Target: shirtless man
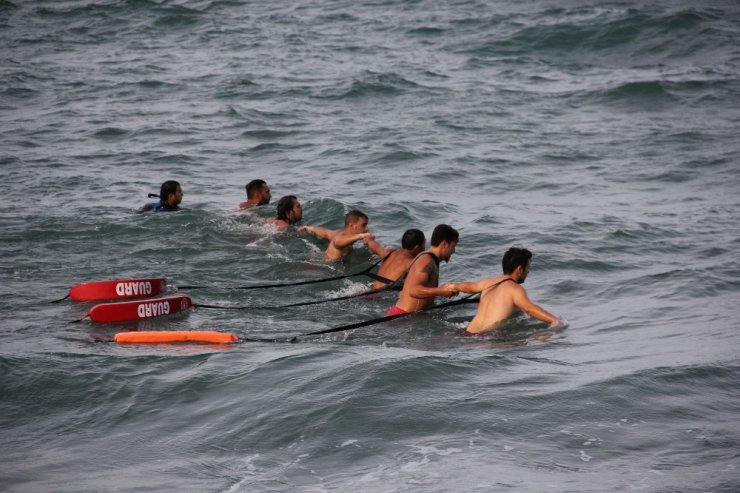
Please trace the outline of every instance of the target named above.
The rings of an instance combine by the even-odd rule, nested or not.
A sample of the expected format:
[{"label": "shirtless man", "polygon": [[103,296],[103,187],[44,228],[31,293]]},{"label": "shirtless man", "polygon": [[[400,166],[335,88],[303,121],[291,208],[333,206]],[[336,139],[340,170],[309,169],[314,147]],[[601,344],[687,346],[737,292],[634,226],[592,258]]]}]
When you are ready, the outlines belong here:
[{"label": "shirtless man", "polygon": [[277,226],[278,229],[283,230],[302,219],[302,207],[296,196],[291,195],[282,197],[278,202],[277,207],[277,217],[268,219]]},{"label": "shirtless man", "polygon": [[402,291],[396,304],[388,310],[387,315],[396,315],[419,311],[430,305],[436,296],[453,297],[459,293],[450,283],[438,288],[439,268],[439,262],[443,260],[447,263],[455,250],[460,236],[456,230],[445,224],[441,224],[434,228],[431,240],[431,248],[417,255],[409,269]]},{"label": "shirtless man", "polygon": [[367,230],[368,222],[368,217],[363,213],[356,210],[352,210],[345,215],[345,225],[344,229],[338,230],[331,230],[326,228],[314,226],[303,226],[298,229],[298,232],[307,232],[324,239],[329,240],[329,245],[325,253],[326,257],[332,261],[338,261],[345,257],[352,249],[354,243],[358,241],[365,241],[374,237]]},{"label": "shirtless man", "polygon": [[467,282],[450,284],[453,288],[466,293],[481,293],[480,303],[476,314],[465,331],[465,335],[479,335],[487,333],[495,329],[497,323],[511,316],[516,309],[520,309],[536,319],[562,326],[563,322],[557,317],[530,301],[525,290],[521,285],[525,280],[529,272],[532,254],[528,249],[512,247],[506,252],[502,260],[503,272],[502,276],[483,279],[477,282]]},{"label": "shirtless man", "polygon": [[256,179],[249,182],[245,187],[247,195],[247,200],[238,205],[237,210],[244,210],[255,206],[268,204],[271,199],[271,193],[269,187],[264,180]]},{"label": "shirtless man", "polygon": [[[400,279],[405,275],[416,256],[425,249],[425,237],[422,231],[415,229],[409,229],[403,233],[401,244],[402,248],[398,249],[391,249],[382,247],[374,238],[365,240],[365,245],[382,259],[377,275],[391,281],[395,281]],[[376,280],[371,287],[374,289],[379,289],[387,285],[384,281]]]}]

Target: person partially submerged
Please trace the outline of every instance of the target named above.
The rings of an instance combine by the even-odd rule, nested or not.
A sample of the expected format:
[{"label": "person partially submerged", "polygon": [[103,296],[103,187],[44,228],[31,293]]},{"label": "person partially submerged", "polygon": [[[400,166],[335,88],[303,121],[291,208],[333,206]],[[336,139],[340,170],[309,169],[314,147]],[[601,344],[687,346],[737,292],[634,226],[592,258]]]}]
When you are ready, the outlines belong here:
[{"label": "person partially submerged", "polygon": [[181,203],[183,196],[182,189],[178,181],[173,180],[169,180],[162,183],[159,195],[153,194],[149,194],[150,197],[158,197],[159,201],[146,204],[138,210],[139,213],[143,213],[149,211],[162,212],[175,211],[180,210],[179,204]]},{"label": "person partially submerged", "polygon": [[511,316],[518,309],[537,319],[551,324],[556,327],[564,327],[564,322],[560,319],[531,301],[522,285],[526,279],[530,269],[532,254],[528,249],[512,247],[504,255],[502,261],[503,275],[496,277],[485,278],[476,282],[454,283],[450,285],[458,291],[466,293],[481,293],[479,306],[476,314],[469,324],[464,335],[483,335],[496,329],[498,323]]},{"label": "person partially submerged", "polygon": [[245,187],[247,196],[247,200],[240,203],[237,208],[238,211],[250,208],[257,206],[269,204],[271,197],[270,188],[264,180],[256,179],[249,182]]},{"label": "person partially submerged", "polygon": [[289,195],[283,197],[278,201],[277,208],[277,217],[268,219],[280,229],[283,230],[296,223],[302,219],[302,206],[295,195]]},{"label": "person partially submerged", "polygon": [[448,262],[454,252],[459,239],[459,233],[449,225],[441,224],[435,227],[431,239],[431,249],[419,253],[412,262],[405,279],[403,288],[397,302],[388,310],[387,315],[399,315],[423,310],[430,305],[435,297],[440,296],[449,298],[458,295],[458,290],[448,283],[438,288],[439,274],[439,265],[441,261]]},{"label": "person partially submerged", "polygon": [[353,245],[358,241],[365,241],[373,238],[368,231],[368,216],[357,210],[352,210],[345,215],[345,228],[338,230],[331,230],[326,228],[315,226],[303,226],[298,228],[298,232],[307,232],[330,242],[324,255],[331,261],[339,261],[352,251]]},{"label": "person partially submerged", "polygon": [[[423,232],[417,229],[410,229],[404,232],[401,241],[401,248],[397,249],[385,248],[373,238],[364,240],[369,249],[379,256],[382,260],[377,275],[381,278],[394,282],[404,278],[410,266],[417,255],[425,249],[426,241]],[[386,281],[377,280],[372,284],[372,289],[378,289],[387,285]]]}]

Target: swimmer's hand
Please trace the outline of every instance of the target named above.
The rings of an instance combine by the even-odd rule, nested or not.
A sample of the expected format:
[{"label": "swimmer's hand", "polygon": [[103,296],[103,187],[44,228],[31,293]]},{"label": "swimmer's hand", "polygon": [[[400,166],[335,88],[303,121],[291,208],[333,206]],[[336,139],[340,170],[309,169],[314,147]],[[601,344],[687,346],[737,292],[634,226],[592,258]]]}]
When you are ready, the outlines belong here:
[{"label": "swimmer's hand", "polygon": [[366,246],[372,241],[374,241],[374,237],[372,234],[368,233],[364,233],[362,236],[362,240],[363,242]]},{"label": "swimmer's hand", "polygon": [[459,290],[457,290],[455,284],[449,283],[443,285],[440,289],[444,290],[445,291],[442,295],[443,297],[450,298],[458,295],[459,294]]},{"label": "swimmer's hand", "polygon": [[565,329],[569,325],[567,321],[563,319],[559,318],[558,319],[551,323],[548,327],[548,329],[555,330],[561,330]]}]

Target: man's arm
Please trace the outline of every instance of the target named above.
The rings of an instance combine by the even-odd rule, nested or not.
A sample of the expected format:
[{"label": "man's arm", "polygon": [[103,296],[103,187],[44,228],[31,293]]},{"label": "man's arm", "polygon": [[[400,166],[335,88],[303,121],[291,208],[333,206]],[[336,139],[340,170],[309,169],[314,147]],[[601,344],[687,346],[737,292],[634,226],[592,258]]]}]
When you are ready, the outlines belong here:
[{"label": "man's arm", "polygon": [[520,286],[516,286],[520,289],[515,289],[512,298],[514,305],[536,319],[552,324],[560,320],[559,318],[532,302],[528,297],[525,289]]},{"label": "man's arm", "polygon": [[409,274],[404,282],[404,286],[408,286],[408,293],[412,298],[421,299],[432,298],[437,296],[450,297],[456,296],[458,292],[452,284],[446,284],[441,287],[432,287],[426,286],[433,273],[435,267],[431,258],[422,258],[417,261],[417,266]]},{"label": "man's arm", "polygon": [[374,253],[380,257],[381,259],[385,259],[393,250],[388,248],[383,247],[380,243],[376,241],[372,235],[371,235],[363,240],[365,245]]},{"label": "man's arm", "polygon": [[330,241],[334,238],[337,233],[337,231],[321,227],[313,226],[302,226],[297,229],[299,233],[303,232],[307,232],[314,235],[319,237]]},{"label": "man's arm", "polygon": [[472,294],[479,293],[483,291],[489,287],[498,283],[508,276],[503,275],[498,277],[490,278],[486,278],[479,281],[473,282],[453,283],[449,283],[453,288],[461,292]]},{"label": "man's arm", "polygon": [[371,235],[367,233],[349,234],[349,235],[339,232],[333,237],[332,242],[336,249],[341,249],[347,247],[360,240],[363,240]]}]

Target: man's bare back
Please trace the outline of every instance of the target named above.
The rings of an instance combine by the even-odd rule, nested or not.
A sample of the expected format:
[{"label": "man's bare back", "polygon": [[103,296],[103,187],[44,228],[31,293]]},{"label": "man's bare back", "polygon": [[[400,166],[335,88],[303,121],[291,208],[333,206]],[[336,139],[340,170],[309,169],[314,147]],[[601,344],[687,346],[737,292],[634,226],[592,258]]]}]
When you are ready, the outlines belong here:
[{"label": "man's bare back", "polygon": [[[365,245],[374,253],[381,258],[381,264],[377,274],[378,276],[393,282],[400,280],[404,278],[413,261],[419,253],[425,249],[426,240],[423,233],[419,230],[415,229],[409,229],[404,232],[401,241],[402,248],[398,249],[385,248],[372,237],[364,240]],[[374,289],[379,289],[387,285],[385,281],[376,280],[371,287]]]},{"label": "man's bare back", "polygon": [[[411,251],[404,249],[398,249],[391,252],[382,263],[377,273],[381,277],[393,281],[399,280],[405,275],[415,256]],[[379,281],[375,281],[372,286],[373,289],[378,289],[386,286],[386,283]]]},{"label": "man's bare back", "polygon": [[494,329],[496,324],[504,320],[513,314],[516,310],[516,306],[513,300],[515,295],[515,291],[523,291],[523,288],[512,279],[507,276],[500,276],[483,281],[486,285],[482,291],[478,311],[466,329],[468,333],[479,333],[489,331]]},{"label": "man's bare back", "polygon": [[481,293],[481,300],[476,314],[466,329],[466,334],[481,334],[489,332],[495,329],[497,324],[509,317],[518,309],[537,319],[551,324],[560,322],[559,318],[532,302],[529,298],[522,284],[527,277],[530,267],[531,252],[525,249],[512,248],[504,256],[505,271],[510,273],[492,278],[487,278],[477,282],[456,283],[451,285],[463,293]]}]

